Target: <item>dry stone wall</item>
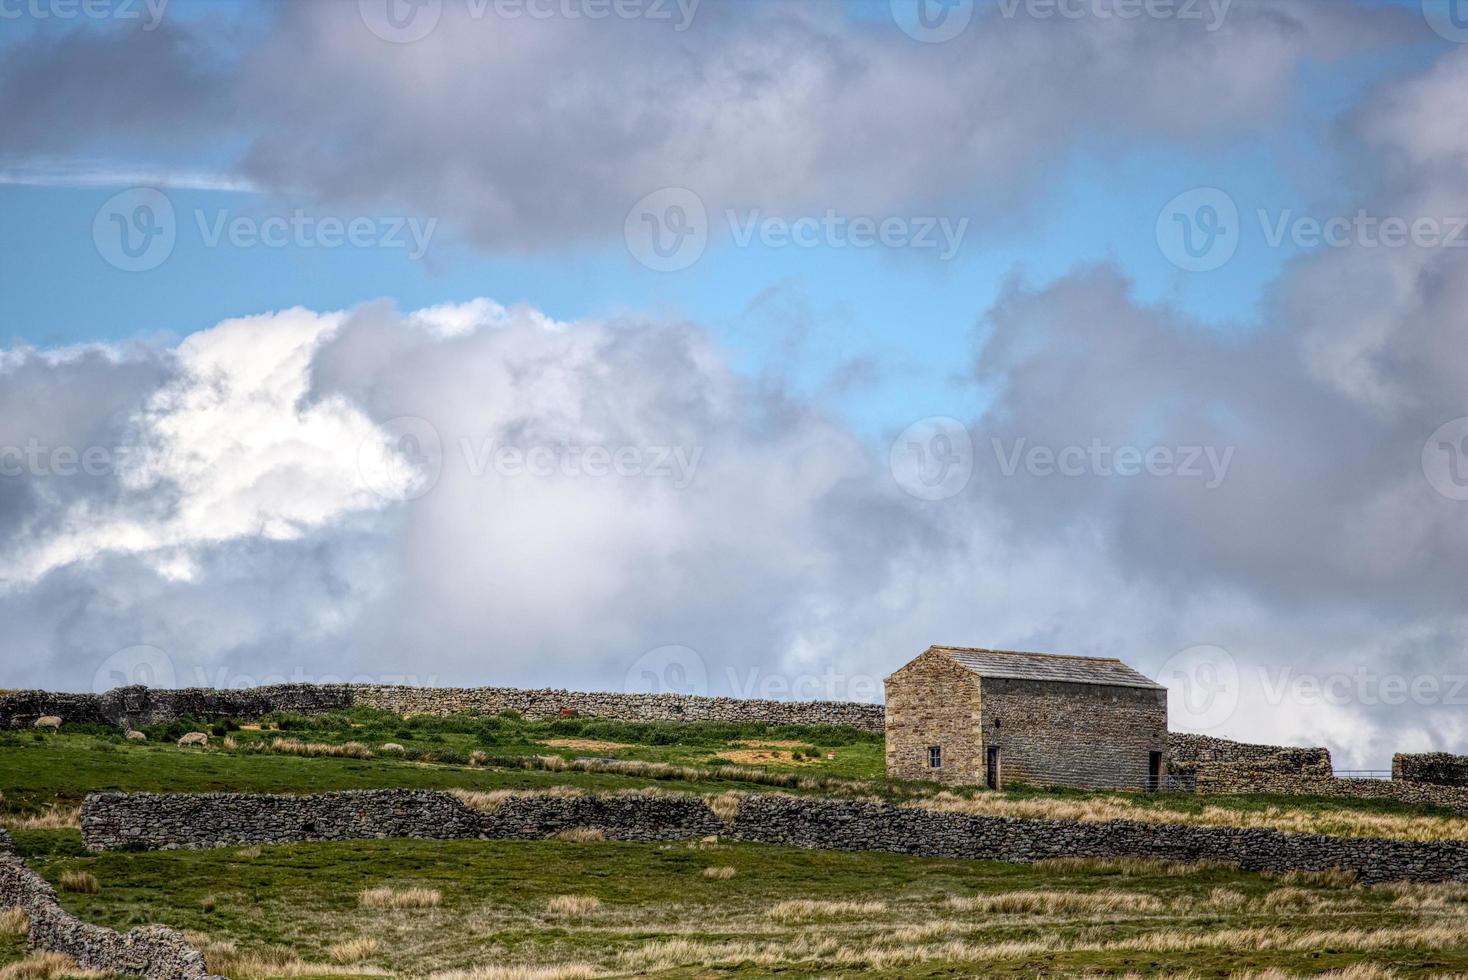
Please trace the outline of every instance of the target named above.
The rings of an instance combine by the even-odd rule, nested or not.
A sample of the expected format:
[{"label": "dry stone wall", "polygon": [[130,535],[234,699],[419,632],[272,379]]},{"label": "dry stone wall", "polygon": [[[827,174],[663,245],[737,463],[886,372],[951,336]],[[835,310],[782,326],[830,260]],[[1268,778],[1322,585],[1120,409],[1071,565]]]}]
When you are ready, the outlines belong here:
[{"label": "dry stone wall", "polygon": [[792,702],[667,694],[631,694],[575,692],[551,689],[479,688],[427,688],[381,685],[322,685],[288,684],[238,690],[198,689],[163,690],[138,686],[119,688],[100,695],[23,691],[0,696],[0,727],[23,727],[46,715],[60,716],[65,722],[136,726],[162,723],[187,716],[205,719],[224,717],[253,718],[279,711],[309,714],[362,706],[406,714],[447,714],[470,711],[492,714],[512,710],[533,721],[572,715],[634,721],[706,721],[848,726],[868,731],[883,730],[883,706],[856,702]]},{"label": "dry stone wall", "polygon": [[717,816],[704,798],[688,794],[630,793],[597,796],[529,794],[508,797],[490,810],[472,809],[451,795],[425,791],[386,790],[301,796],[108,794],[89,796],[82,810],[83,836],[92,849],[208,847],[235,844],[400,837],[510,839],[542,838],[573,827],[600,828],[609,839],[651,841],[700,838],[717,833],[756,843],[849,851],[885,851],[922,856],[1024,863],[1059,857],[1152,857],[1187,861],[1216,860],[1235,862],[1247,870],[1355,870],[1362,880],[1468,881],[1468,842],[1418,842],[1292,834],[1271,830],[1204,827],[1123,821],[1085,822],[966,815],[885,803],[769,795],[743,796],[734,812]]},{"label": "dry stone wall", "polygon": [[139,927],[125,934],[83,922],[62,908],[51,885],[14,857],[0,857],[0,908],[21,908],[29,919],[29,942],[31,949],[67,954],[82,967],[114,974],[145,977],[149,980],[223,980],[209,975],[203,954],[174,930],[161,927]]},{"label": "dry stone wall", "polygon": [[1246,743],[1204,735],[1174,732],[1168,735],[1169,768],[1175,774],[1195,774],[1201,766],[1221,764],[1257,766],[1272,771],[1285,771],[1325,778],[1333,776],[1333,764],[1329,750],[1325,748],[1298,748]]},{"label": "dry stone wall", "polygon": [[1392,781],[1429,784],[1451,787],[1468,787],[1468,757],[1443,753],[1427,753],[1423,754],[1398,754],[1393,758]]},{"label": "dry stone wall", "polygon": [[1249,763],[1208,765],[1199,768],[1197,789],[1200,794],[1224,794],[1259,793],[1391,800],[1402,803],[1441,807],[1468,816],[1468,788],[1383,780],[1323,777],[1263,768]]}]

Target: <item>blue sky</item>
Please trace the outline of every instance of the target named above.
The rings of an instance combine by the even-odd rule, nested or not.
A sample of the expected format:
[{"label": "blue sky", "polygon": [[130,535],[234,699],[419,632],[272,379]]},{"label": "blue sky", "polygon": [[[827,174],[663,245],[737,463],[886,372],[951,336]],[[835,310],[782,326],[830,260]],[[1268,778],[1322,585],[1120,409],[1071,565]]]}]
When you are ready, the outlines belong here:
[{"label": "blue sky", "polygon": [[[1174,16],[1115,19],[1110,0],[1066,0],[1077,17],[1043,17],[1048,0],[980,4],[952,37],[923,33],[913,0],[795,4],[702,1],[682,29],[662,14],[688,7],[638,0],[639,17],[593,20],[572,0],[535,19],[465,0],[168,4],[159,23],[45,16],[53,0],[0,22],[0,464],[27,445],[167,450],[80,480],[39,463],[0,478],[0,615],[21,624],[26,680],[85,688],[119,650],[158,648],[189,678],[428,673],[442,679],[619,688],[647,656],[692,649],[710,690],[730,694],[731,678],[838,677],[847,696],[934,641],[1121,656],[1159,677],[1200,649],[1229,651],[1239,707],[1215,732],[1328,743],[1359,763],[1398,747],[1468,745],[1460,705],[1269,704],[1281,671],[1320,676],[1337,664],[1411,676],[1451,672],[1468,642],[1459,589],[1468,554],[1451,450],[1468,411],[1459,254],[1448,249],[1268,239],[1274,224],[1357,214],[1448,223],[1464,210],[1461,90],[1468,62],[1445,3],[1233,0],[1215,27]],[[535,442],[626,451],[635,471],[618,479],[488,473],[475,449]],[[1108,455],[1123,445],[1211,461],[1213,471],[1118,474]],[[1023,449],[1095,453],[1084,472],[1062,476]],[[881,245],[852,247],[862,222],[888,230]],[[681,459],[677,480],[655,475],[663,458]]]},{"label": "blue sky", "polygon": [[[11,172],[62,186],[0,185],[0,312],[13,342],[42,347],[137,338],[174,338],[227,318],[294,306],[338,310],[383,297],[406,309],[486,295],[506,304],[527,303],[565,320],[650,310],[695,320],[713,329],[744,371],[777,379],[877,437],[908,417],[977,410],[986,396],[965,382],[981,318],[1008,276],[1043,284],[1089,263],[1116,263],[1132,281],[1142,302],[1171,304],[1204,322],[1234,331],[1259,325],[1266,289],[1301,249],[1267,245],[1254,211],[1337,214],[1354,193],[1368,192],[1372,174],[1349,167],[1330,146],[1340,118],[1371,86],[1429,63],[1446,45],[1426,32],[1420,45],[1369,51],[1328,64],[1303,61],[1290,108],[1260,132],[1243,132],[1196,147],[1116,135],[1101,129],[1085,133],[991,223],[975,217],[951,261],[875,250],[746,246],[716,240],[694,267],[669,274],[650,271],[631,260],[623,243],[574,242],[545,249],[486,248],[467,241],[451,215],[419,216],[438,220],[427,255],[415,259],[399,248],[211,246],[202,226],[225,214],[260,218],[293,212],[384,220],[413,212],[338,206],[315,195],[192,189],[186,175],[167,191],[179,214],[179,238],[167,263],[146,273],[119,272],[100,256],[92,239],[92,219],[108,197],[134,184],[130,175],[79,188],[53,176],[80,171],[104,175],[227,173],[232,162],[225,147],[247,145],[249,133],[183,154],[125,140],[95,142],[81,159],[49,158]],[[1161,254],[1155,232],[1156,214],[1173,195],[1198,187],[1221,187],[1241,203],[1240,251],[1225,267],[1204,273],[1181,271]],[[178,23],[211,23],[222,16],[249,38],[271,26],[268,6],[174,1],[166,13]],[[859,391],[831,389],[832,380],[852,360],[883,362],[891,370]],[[846,17],[873,30],[891,30],[888,3],[845,3]],[[10,43],[77,29],[72,20],[19,20]],[[792,342],[794,330],[814,333]]]}]

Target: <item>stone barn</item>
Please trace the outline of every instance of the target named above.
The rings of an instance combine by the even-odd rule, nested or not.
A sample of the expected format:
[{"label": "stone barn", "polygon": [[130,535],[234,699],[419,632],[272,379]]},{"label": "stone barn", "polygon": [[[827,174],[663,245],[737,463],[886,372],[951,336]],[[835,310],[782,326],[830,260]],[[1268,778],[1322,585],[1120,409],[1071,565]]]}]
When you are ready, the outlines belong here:
[{"label": "stone barn", "polygon": [[1087,788],[1156,789],[1167,773],[1167,690],[1117,659],[933,646],[885,680],[886,771],[889,777],[999,787],[1017,783]]}]

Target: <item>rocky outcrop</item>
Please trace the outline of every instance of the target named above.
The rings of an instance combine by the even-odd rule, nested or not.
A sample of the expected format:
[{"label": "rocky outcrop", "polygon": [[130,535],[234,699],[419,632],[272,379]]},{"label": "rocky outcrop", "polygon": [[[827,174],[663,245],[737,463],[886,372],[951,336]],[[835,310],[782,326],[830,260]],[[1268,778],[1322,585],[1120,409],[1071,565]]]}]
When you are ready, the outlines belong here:
[{"label": "rocky outcrop", "polygon": [[1353,869],[1364,882],[1395,880],[1468,881],[1468,842],[1416,842],[1126,821],[1092,822],[976,816],[888,803],[754,794],[716,815],[706,798],[688,794],[632,792],[606,795],[525,794],[490,798],[477,810],[451,795],[427,791],[386,790],[301,796],[108,794],[89,796],[82,810],[83,836],[89,848],[191,848],[238,844],[407,837],[443,839],[537,839],[577,827],[598,828],[608,839],[648,841],[691,839],[717,834],[757,843],[852,851],[884,851],[915,855],[1025,863],[1060,857],[1149,857],[1188,861],[1231,861],[1250,871]]}]

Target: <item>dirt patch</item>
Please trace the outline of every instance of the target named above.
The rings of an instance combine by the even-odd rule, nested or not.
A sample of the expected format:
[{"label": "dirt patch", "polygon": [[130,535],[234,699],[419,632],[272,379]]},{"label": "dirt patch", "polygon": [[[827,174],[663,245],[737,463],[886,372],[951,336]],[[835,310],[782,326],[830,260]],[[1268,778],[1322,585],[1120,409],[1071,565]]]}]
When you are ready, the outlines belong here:
[{"label": "dirt patch", "polygon": [[721,761],[742,765],[751,765],[772,764],[801,766],[813,764],[816,760],[807,758],[795,759],[792,752],[774,749],[741,749],[722,752],[716,757]]},{"label": "dirt patch", "polygon": [[546,740],[540,744],[555,748],[589,751],[610,751],[635,747],[628,744],[592,739],[565,738]]}]

